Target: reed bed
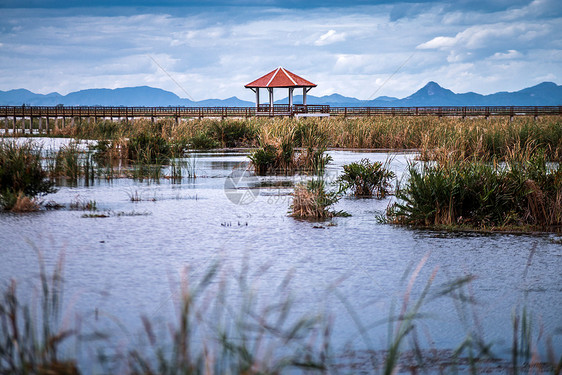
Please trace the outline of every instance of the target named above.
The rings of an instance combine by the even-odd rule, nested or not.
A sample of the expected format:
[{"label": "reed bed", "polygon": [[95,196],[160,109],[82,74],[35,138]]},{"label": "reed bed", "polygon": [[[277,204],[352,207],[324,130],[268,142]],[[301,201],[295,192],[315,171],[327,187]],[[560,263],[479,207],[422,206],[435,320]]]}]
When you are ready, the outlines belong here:
[{"label": "reed bed", "polygon": [[[168,179],[175,183],[180,183],[184,179],[196,179],[194,159],[168,158],[168,151],[164,154],[163,149],[169,150],[168,146],[159,147],[145,146],[148,151],[144,151],[143,146],[132,147],[134,156],[131,160],[126,156],[132,154],[126,144],[115,148],[109,141],[99,141],[96,145],[85,150],[78,141],[72,141],[56,151],[44,151],[31,142],[20,143],[13,141],[0,142],[0,209],[15,212],[29,212],[38,210],[42,207],[37,197],[56,191],[54,182],[74,186],[81,181],[87,186],[93,185],[96,179],[130,178],[141,181],[158,181]],[[136,146],[143,142],[137,141]]]},{"label": "reed bed", "polygon": [[182,120],[178,123],[170,119],[159,120],[153,126],[151,120],[141,119],[125,122],[91,122],[83,121],[72,129],[63,128],[56,134],[91,139],[130,139],[141,133],[146,127],[155,127],[154,132],[170,143],[180,143],[192,148],[239,147],[256,147],[268,139],[281,139],[297,129],[297,138],[299,132],[303,133],[311,129],[325,136],[325,146],[331,148],[406,149],[423,149],[422,157],[427,160],[434,158],[436,154],[449,153],[457,153],[462,157],[475,156],[487,158],[503,158],[511,148],[518,144],[523,145],[533,141],[537,147],[545,149],[549,160],[562,161],[562,116],[547,116],[538,118],[528,117],[461,118],[447,117],[442,118],[429,116],[405,117],[377,116],[376,117],[346,118],[341,117],[296,119],[288,118],[207,119]]},{"label": "reed bed", "polygon": [[163,119],[153,122],[147,119],[115,122],[105,120],[96,122],[83,120],[73,127],[66,126],[54,131],[54,135],[59,135],[85,139],[110,140],[112,145],[128,150],[128,158],[154,160],[159,157],[177,156],[187,149],[202,149],[244,147],[261,147],[283,143],[283,139],[292,138],[293,147],[306,147],[312,144],[306,142],[315,139],[314,147],[366,149],[391,149],[395,150],[412,149],[420,150],[422,160],[432,160],[443,155],[454,155],[458,158],[472,157],[501,159],[506,157],[510,149],[530,143],[545,150],[547,158],[552,161],[562,161],[562,116],[528,117],[517,117],[469,118],[421,116],[404,117],[378,116],[376,117],[346,118],[341,117],[296,119],[290,118],[205,119],[190,119],[177,122],[172,119]]}]

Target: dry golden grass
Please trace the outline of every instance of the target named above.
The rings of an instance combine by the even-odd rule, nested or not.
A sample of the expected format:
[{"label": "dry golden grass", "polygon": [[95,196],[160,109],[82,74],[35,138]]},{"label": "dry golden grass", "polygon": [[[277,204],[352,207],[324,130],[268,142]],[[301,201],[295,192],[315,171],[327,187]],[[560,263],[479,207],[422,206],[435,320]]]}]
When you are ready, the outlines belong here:
[{"label": "dry golden grass", "polygon": [[330,212],[322,208],[318,203],[315,193],[307,188],[306,185],[300,185],[295,187],[293,194],[292,216],[298,218],[322,218],[331,217]]},{"label": "dry golden grass", "polygon": [[291,207],[292,211],[291,216],[304,219],[324,219],[343,214],[342,212],[334,212],[330,210],[331,206],[339,200],[339,195],[335,192],[326,191],[326,186],[324,181],[320,179],[309,180],[306,184],[300,184],[295,187],[293,194],[293,201]]},{"label": "dry golden grass", "polygon": [[23,194],[24,193],[20,191],[13,206],[10,211],[19,213],[30,212],[35,212],[39,210],[39,206],[34,198],[31,198]]}]

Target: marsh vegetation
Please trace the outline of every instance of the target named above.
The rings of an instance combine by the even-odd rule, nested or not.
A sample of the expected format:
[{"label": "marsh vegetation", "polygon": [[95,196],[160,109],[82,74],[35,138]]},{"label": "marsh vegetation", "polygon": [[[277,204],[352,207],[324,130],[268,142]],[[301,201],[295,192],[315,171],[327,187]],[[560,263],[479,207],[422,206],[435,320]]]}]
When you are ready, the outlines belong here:
[{"label": "marsh vegetation", "polygon": [[[554,116],[535,119],[528,117],[482,119],[438,118],[429,117],[395,118],[394,117],[309,119],[297,120],[284,118],[264,119],[209,119],[182,121],[162,120],[155,122],[141,119],[126,123],[81,121],[75,126],[55,130],[59,135],[96,140],[87,151],[79,149],[75,141],[47,156],[46,166],[37,158],[41,150],[31,150],[29,146],[17,148],[9,143],[3,146],[2,176],[14,176],[13,168],[27,171],[21,175],[25,181],[8,181],[3,177],[2,188],[2,204],[5,209],[23,207],[24,211],[37,206],[33,201],[36,195],[51,191],[54,179],[63,179],[74,184],[80,177],[92,184],[96,178],[110,179],[120,177],[156,181],[166,177],[178,182],[185,176],[193,178],[195,174],[191,167],[179,161],[190,151],[211,148],[247,147],[250,151],[248,158],[257,176],[303,174],[320,177],[332,158],[326,152],[328,148],[413,149],[418,153],[418,161],[409,165],[406,179],[393,182],[393,173],[383,165],[362,160],[345,165],[336,188],[341,196],[348,189],[357,197],[372,196],[383,198],[390,193],[390,185],[396,185],[397,203],[387,210],[388,221],[398,224],[482,228],[554,229],[560,226],[560,162],[562,155],[562,118]],[[336,198],[328,199],[315,181],[299,185],[295,191],[299,216],[306,212],[319,212],[317,208],[338,202]],[[301,209],[304,201],[317,203],[308,210]],[[29,163],[29,168],[17,167],[17,163]],[[163,166],[169,166],[170,173],[163,174]]]}]

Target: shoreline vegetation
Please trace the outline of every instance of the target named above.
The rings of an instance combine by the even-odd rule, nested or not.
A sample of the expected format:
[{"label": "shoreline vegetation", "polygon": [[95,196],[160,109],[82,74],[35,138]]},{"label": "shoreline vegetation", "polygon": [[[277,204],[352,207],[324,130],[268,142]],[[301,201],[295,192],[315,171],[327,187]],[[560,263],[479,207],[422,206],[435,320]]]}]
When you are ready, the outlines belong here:
[{"label": "shoreline vegetation", "polygon": [[[380,116],[367,118],[292,119],[288,118],[206,119],[175,122],[171,118],[154,122],[142,119],[126,122],[100,121],[96,122],[78,121],[74,126],[54,130],[53,135],[82,140],[96,140],[97,144],[85,152],[79,150],[75,142],[46,157],[45,164],[33,158],[33,153],[40,154],[41,150],[31,150],[29,146],[21,146],[28,156],[18,155],[13,144],[3,142],[0,151],[0,191],[2,207],[8,210],[28,211],[37,206],[35,197],[52,191],[55,179],[92,181],[97,178],[171,179],[196,178],[190,165],[180,165],[178,161],[191,151],[244,147],[251,150],[249,160],[257,175],[292,174],[297,173],[320,177],[331,158],[325,152],[331,148],[360,149],[417,150],[417,160],[408,166],[406,176],[396,183],[395,202],[388,208],[384,221],[399,225],[458,230],[479,230],[561,231],[562,220],[562,117],[471,118],[405,117]],[[295,192],[307,198],[298,200],[299,212],[293,216],[307,218],[309,211],[314,219],[333,217],[328,211],[337,198],[322,201],[315,196],[335,193],[313,183],[297,187]],[[376,173],[393,177],[384,165],[369,172],[364,160],[343,167],[349,177],[333,189],[342,197],[344,184],[360,197],[367,181],[373,180]],[[27,163],[35,167],[25,171],[36,181],[13,179],[14,171]],[[128,167],[118,172],[113,167],[117,162]],[[306,201],[313,202],[317,207],[307,208],[301,204]],[[388,193],[375,189],[375,196],[382,198]],[[44,185],[41,189],[25,187],[21,184]],[[169,166],[170,173],[164,176],[162,166]],[[361,175],[357,174],[359,166],[364,169]]]},{"label": "shoreline vegetation", "polygon": [[[51,274],[47,270],[41,251],[37,250],[39,262],[39,278],[34,287],[38,292],[32,301],[22,298],[16,280],[6,281],[0,287],[0,374],[68,374],[93,373],[95,367],[99,373],[147,374],[268,374],[295,373],[344,374],[358,372],[387,374],[406,373],[542,373],[561,374],[562,359],[552,341],[552,333],[546,332],[526,304],[515,306],[508,320],[512,330],[512,340],[508,347],[500,350],[482,331],[481,322],[475,309],[479,302],[471,292],[473,276],[469,274],[441,284],[434,283],[439,267],[434,268],[424,282],[421,272],[429,258],[427,253],[417,265],[403,273],[403,294],[390,304],[388,318],[374,324],[360,320],[355,309],[338,290],[338,284],[331,285],[327,293],[336,297],[354,321],[350,337],[360,337],[365,348],[357,351],[351,342],[341,354],[332,341],[335,319],[331,310],[302,311],[292,297],[291,274],[286,275],[275,288],[275,296],[268,301],[255,288],[268,271],[266,266],[255,272],[245,258],[240,270],[228,270],[217,259],[197,278],[184,271],[176,285],[175,320],[163,322],[145,315],[138,316],[140,331],[137,340],[116,344],[115,337],[126,333],[117,316],[100,311],[70,311],[76,301],[71,304],[64,301],[64,252],[60,252]],[[453,349],[437,349],[432,342],[427,322],[433,318],[425,313],[425,307],[433,301],[447,298],[456,306],[459,322],[466,331],[466,337]],[[369,337],[369,331],[380,324],[389,326],[386,349],[376,350]],[[78,348],[91,344],[96,354],[84,362]],[[159,334],[164,324],[166,335]],[[522,275],[525,279],[530,262]],[[534,255],[531,248],[529,259]]]}]

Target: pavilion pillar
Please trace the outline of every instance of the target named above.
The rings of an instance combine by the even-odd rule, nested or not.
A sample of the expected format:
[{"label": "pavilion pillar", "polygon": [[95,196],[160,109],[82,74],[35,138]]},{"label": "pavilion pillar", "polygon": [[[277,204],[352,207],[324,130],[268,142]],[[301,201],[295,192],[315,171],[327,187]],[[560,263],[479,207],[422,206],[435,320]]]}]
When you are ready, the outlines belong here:
[{"label": "pavilion pillar", "polygon": [[260,101],[259,92],[259,88],[257,88],[255,89],[256,97],[256,109],[259,109]]},{"label": "pavilion pillar", "polygon": [[269,104],[270,114],[273,114],[273,105],[274,101],[273,88],[268,88],[269,94]]},{"label": "pavilion pillar", "polygon": [[303,105],[307,106],[306,105],[306,100],[307,88],[305,87],[303,87]]},{"label": "pavilion pillar", "polygon": [[289,97],[288,95],[289,101],[289,110],[291,110],[293,106],[293,94],[294,88],[291,87],[287,90],[289,90]]}]

